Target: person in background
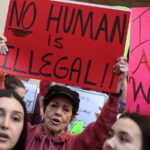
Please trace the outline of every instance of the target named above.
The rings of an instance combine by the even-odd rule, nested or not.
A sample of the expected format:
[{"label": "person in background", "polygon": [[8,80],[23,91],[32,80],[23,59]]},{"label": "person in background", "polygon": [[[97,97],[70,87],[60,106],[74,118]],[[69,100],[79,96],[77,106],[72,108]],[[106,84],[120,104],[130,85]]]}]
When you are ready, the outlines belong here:
[{"label": "person in background", "polygon": [[150,150],[150,117],[148,116],[141,115],[136,113],[132,113],[126,112],[127,113],[123,113],[118,120],[117,120],[109,131],[109,136],[105,142],[103,148],[103,150]]},{"label": "person in background", "polygon": [[26,108],[22,98],[14,92],[9,90],[3,89],[1,89],[0,92],[0,150],[25,150],[25,143],[27,131]]},{"label": "person in background", "polygon": [[3,89],[4,87],[4,73],[2,72],[0,72],[0,89]]},{"label": "person in background", "polygon": [[5,74],[4,85],[5,89],[7,89],[15,92],[20,96],[23,98],[24,98],[26,91],[25,87],[21,80],[17,77],[16,76],[7,74],[6,76]]}]

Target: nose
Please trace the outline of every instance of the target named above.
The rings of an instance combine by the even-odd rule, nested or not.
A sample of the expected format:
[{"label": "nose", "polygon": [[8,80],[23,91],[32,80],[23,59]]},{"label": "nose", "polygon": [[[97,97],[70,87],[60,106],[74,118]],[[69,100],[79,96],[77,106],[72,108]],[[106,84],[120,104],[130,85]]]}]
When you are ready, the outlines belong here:
[{"label": "nose", "polygon": [[115,144],[113,140],[111,139],[107,139],[105,143],[104,142],[103,150],[115,150]]},{"label": "nose", "polygon": [[57,108],[55,112],[57,115],[61,115],[62,113],[62,108],[58,107],[60,108]]},{"label": "nose", "polygon": [[1,120],[0,125],[2,129],[8,129],[10,124],[9,119],[9,117],[7,116],[2,119],[4,120]]}]

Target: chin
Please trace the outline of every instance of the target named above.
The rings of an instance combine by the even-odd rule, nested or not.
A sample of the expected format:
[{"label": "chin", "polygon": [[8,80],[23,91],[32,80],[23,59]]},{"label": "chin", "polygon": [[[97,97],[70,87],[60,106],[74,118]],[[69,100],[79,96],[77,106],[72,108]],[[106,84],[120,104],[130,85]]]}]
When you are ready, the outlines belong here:
[{"label": "chin", "polygon": [[52,129],[50,130],[49,130],[51,134],[56,135],[62,134],[65,130],[61,130],[60,128],[54,127],[49,129]]},{"label": "chin", "polygon": [[4,150],[2,149],[6,150],[4,149],[8,150],[6,149],[12,149],[12,147],[11,147],[6,144],[0,144],[0,150]]}]

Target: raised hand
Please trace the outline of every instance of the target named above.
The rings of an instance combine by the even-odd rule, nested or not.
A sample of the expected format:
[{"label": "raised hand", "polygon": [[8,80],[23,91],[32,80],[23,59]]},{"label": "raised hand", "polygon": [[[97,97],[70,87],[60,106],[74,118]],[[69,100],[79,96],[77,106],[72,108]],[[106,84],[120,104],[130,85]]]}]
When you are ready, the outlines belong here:
[{"label": "raised hand", "polygon": [[6,45],[6,41],[7,41],[6,37],[0,35],[0,54],[6,55],[8,51],[8,49]]}]

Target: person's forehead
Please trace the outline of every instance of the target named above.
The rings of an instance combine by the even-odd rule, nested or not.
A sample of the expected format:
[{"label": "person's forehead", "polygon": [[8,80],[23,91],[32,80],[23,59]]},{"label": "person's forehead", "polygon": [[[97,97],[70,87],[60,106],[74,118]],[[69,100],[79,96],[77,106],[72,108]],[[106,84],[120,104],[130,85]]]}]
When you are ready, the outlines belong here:
[{"label": "person's forehead", "polygon": [[19,112],[23,114],[24,114],[24,111],[22,106],[15,98],[11,97],[10,98],[8,97],[0,97],[0,108],[4,108],[2,109],[13,112]]},{"label": "person's forehead", "polygon": [[135,135],[141,135],[141,131],[139,127],[136,122],[132,120],[129,118],[121,118],[119,119],[118,119],[112,127],[113,130],[119,132],[123,132],[128,134],[132,136]]},{"label": "person's forehead", "polygon": [[72,102],[70,98],[63,96],[55,96],[57,97],[53,97],[50,102],[54,102],[64,104],[72,105]]}]

